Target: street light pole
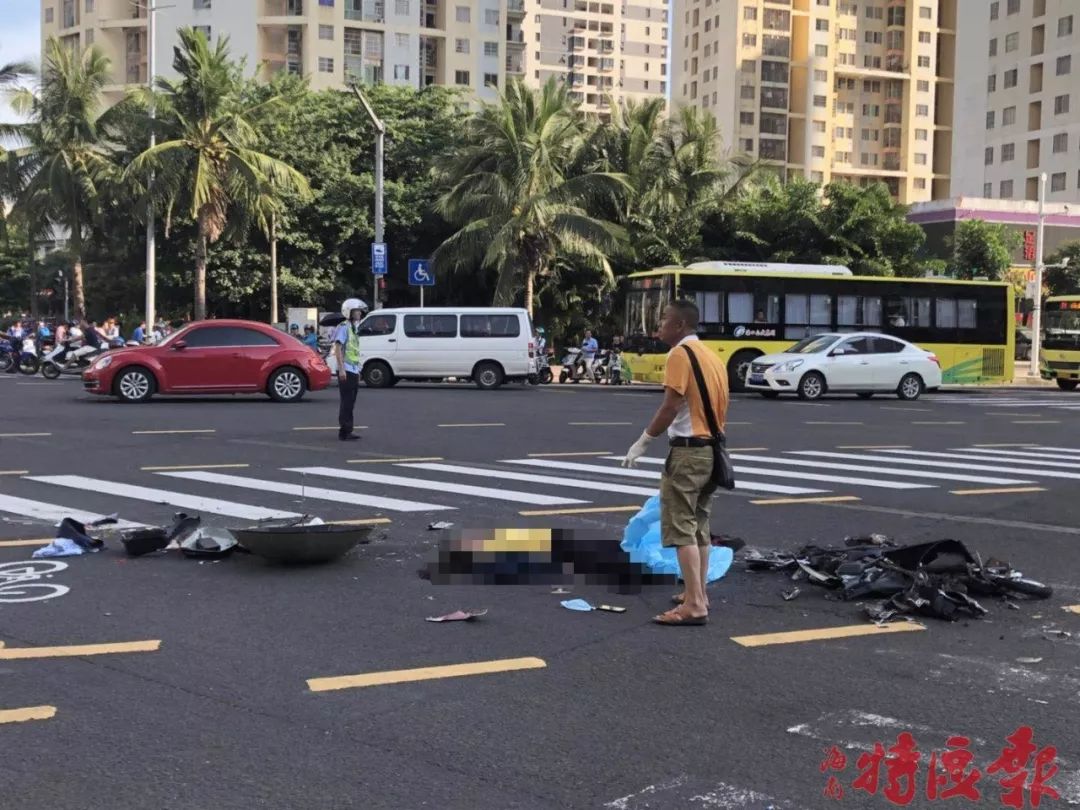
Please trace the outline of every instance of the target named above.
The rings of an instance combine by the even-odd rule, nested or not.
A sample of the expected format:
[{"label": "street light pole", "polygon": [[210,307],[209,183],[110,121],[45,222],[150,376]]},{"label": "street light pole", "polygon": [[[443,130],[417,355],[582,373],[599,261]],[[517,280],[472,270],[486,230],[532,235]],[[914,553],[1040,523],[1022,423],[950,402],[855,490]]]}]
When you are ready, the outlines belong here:
[{"label": "street light pole", "polygon": [[[156,240],[154,211],[151,196],[155,176],[151,173],[147,189],[148,199],[146,238],[145,297],[146,321],[145,337],[153,336],[156,315]],[[148,85],[151,92],[149,113],[150,127],[150,149],[156,145],[155,125],[155,107],[152,96],[155,76],[155,15],[157,11],[156,0],[146,0],[147,10]]]},{"label": "street light pole", "polygon": [[1041,320],[1041,296],[1043,283],[1044,259],[1045,198],[1046,194],[1047,175],[1044,171],[1039,178],[1038,215],[1035,278],[1031,327],[1032,331],[1032,342],[1030,362],[1030,375],[1037,378],[1040,374]]},{"label": "street light pole", "polygon": [[[383,198],[384,194],[384,146],[385,124],[375,113],[370,103],[356,84],[352,82],[350,86],[372,123],[376,131],[375,146],[375,220],[374,227],[376,243],[382,244],[384,240]],[[378,278],[373,275],[373,309],[381,309],[381,300],[378,293]]]}]

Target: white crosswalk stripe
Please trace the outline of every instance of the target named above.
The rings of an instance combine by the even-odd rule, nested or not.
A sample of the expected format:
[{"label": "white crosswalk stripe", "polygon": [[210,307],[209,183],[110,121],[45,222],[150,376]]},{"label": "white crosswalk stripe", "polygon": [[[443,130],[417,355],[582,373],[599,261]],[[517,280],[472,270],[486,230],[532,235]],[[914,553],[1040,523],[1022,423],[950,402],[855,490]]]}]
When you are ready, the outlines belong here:
[{"label": "white crosswalk stripe", "polygon": [[1076,395],[1067,393],[1060,396],[1047,395],[1036,398],[1028,398],[1012,396],[998,397],[976,396],[936,395],[931,398],[926,398],[928,403],[968,406],[972,408],[1003,409],[1008,410],[1022,408],[1037,409],[1080,410],[1080,404],[1077,400]]},{"label": "white crosswalk stripe", "polygon": [[955,452],[963,454],[956,457],[979,461],[1018,464],[1033,464],[1042,467],[1073,469],[1080,469],[1080,458],[1066,461],[1060,460],[1068,457],[1031,453],[1016,454],[1012,453],[959,449]]},{"label": "white crosswalk stripe", "polygon": [[[794,455],[828,458],[851,459],[870,462],[936,467],[941,468],[997,472],[1001,470],[1001,466],[993,466],[932,459],[969,458],[960,454],[938,453],[922,451],[906,451],[884,450],[879,452],[896,454],[911,453],[921,456],[919,459],[903,458],[886,455],[861,455],[820,451],[795,451]],[[1021,475],[1038,475],[1049,477],[1080,479],[1080,473],[1070,473],[1033,468],[1014,468],[1006,471]],[[1012,483],[1024,483],[1013,481]]]},{"label": "white crosswalk stripe", "polygon": [[617,484],[563,477],[478,468],[440,463],[404,463],[395,466],[413,469],[420,469],[435,472],[439,472],[533,483],[543,485],[560,486],[648,497],[657,493],[655,488]]},{"label": "white crosswalk stripe", "polygon": [[1007,478],[968,475],[959,473],[948,473],[943,471],[913,470],[898,468],[884,468],[879,464],[874,465],[824,461],[812,461],[787,457],[766,457],[755,455],[732,454],[733,460],[750,461],[757,463],[773,463],[803,468],[872,473],[879,475],[897,476],[944,481],[954,481],[1002,485],[1025,484],[1033,482]]},{"label": "white crosswalk stripe", "polygon": [[[0,512],[16,515],[35,520],[45,521],[56,524],[66,518],[71,518],[82,523],[92,523],[105,518],[102,514],[75,509],[64,506],[7,495],[0,495]],[[121,520],[111,526],[122,529],[138,527],[142,524]]]},{"label": "white crosswalk stripe", "polygon": [[534,493],[469,485],[383,474],[316,466],[308,467],[286,468],[291,472],[363,482],[422,489],[430,491],[472,496],[535,505],[550,506],[589,503],[578,499],[543,495]]},{"label": "white crosswalk stripe", "polygon": [[299,517],[299,513],[253,506],[216,499],[179,493],[173,491],[99,480],[75,475],[58,475],[54,476],[28,476],[27,480],[91,492],[105,493],[112,496],[169,505],[197,512],[204,512],[242,519],[256,520]]},{"label": "white crosswalk stripe", "polygon": [[425,502],[401,500],[379,496],[361,494],[307,485],[307,483],[295,484],[204,471],[161,472],[158,474],[169,477],[296,496],[337,503],[403,512],[421,512],[443,510],[454,508]]},{"label": "white crosswalk stripe", "polygon": [[1069,461],[1075,464],[1080,464],[1080,456],[1072,456],[1050,452],[1039,452],[1032,450],[1018,450],[983,448],[950,448],[954,451],[972,455],[973,458],[984,456],[999,458],[1039,459],[1041,464],[1046,462],[1040,460]]}]

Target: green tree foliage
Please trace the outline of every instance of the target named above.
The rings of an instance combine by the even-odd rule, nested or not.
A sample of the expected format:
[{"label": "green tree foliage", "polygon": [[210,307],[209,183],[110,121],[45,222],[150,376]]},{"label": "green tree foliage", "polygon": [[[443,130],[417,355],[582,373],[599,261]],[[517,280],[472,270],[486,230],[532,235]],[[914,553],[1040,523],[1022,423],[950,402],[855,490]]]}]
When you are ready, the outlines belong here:
[{"label": "green tree foliage", "polygon": [[1020,244],[1020,235],[1008,230],[1005,226],[978,220],[965,220],[957,224],[954,234],[948,239],[948,245],[952,253],[951,274],[958,279],[971,279],[975,277],[986,277],[992,280],[998,280],[1011,264],[1011,254]]},{"label": "green tree foliage", "polygon": [[[1047,268],[1044,272],[1044,283],[1049,295],[1073,295],[1080,294],[1080,240],[1063,244],[1054,254],[1044,259]],[[1064,267],[1051,265],[1060,265],[1068,258],[1068,264]]]}]

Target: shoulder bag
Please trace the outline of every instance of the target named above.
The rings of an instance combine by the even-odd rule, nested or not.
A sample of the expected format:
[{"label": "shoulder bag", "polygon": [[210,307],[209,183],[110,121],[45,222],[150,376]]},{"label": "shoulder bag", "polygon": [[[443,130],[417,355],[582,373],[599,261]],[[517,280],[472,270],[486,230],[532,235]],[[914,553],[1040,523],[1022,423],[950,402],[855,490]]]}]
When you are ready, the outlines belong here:
[{"label": "shoulder bag", "polygon": [[688,345],[683,346],[688,356],[702,401],[713,442],[711,446],[713,451],[714,463],[711,480],[720,487],[730,490],[735,488],[735,478],[733,465],[726,447],[726,438],[719,427],[700,365],[696,356]]}]

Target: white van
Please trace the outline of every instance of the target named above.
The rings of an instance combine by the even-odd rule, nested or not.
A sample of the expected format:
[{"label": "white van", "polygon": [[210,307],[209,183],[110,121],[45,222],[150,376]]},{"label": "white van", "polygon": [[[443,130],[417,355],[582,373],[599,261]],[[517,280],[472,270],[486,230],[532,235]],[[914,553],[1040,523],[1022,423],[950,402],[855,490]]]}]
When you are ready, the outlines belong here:
[{"label": "white van", "polygon": [[442,380],[450,377],[472,379],[481,389],[496,389],[505,381],[524,381],[530,373],[533,347],[532,326],[526,310],[507,308],[399,308],[377,310],[370,313],[360,325],[361,374],[366,386],[379,388],[393,385],[400,380]]}]

